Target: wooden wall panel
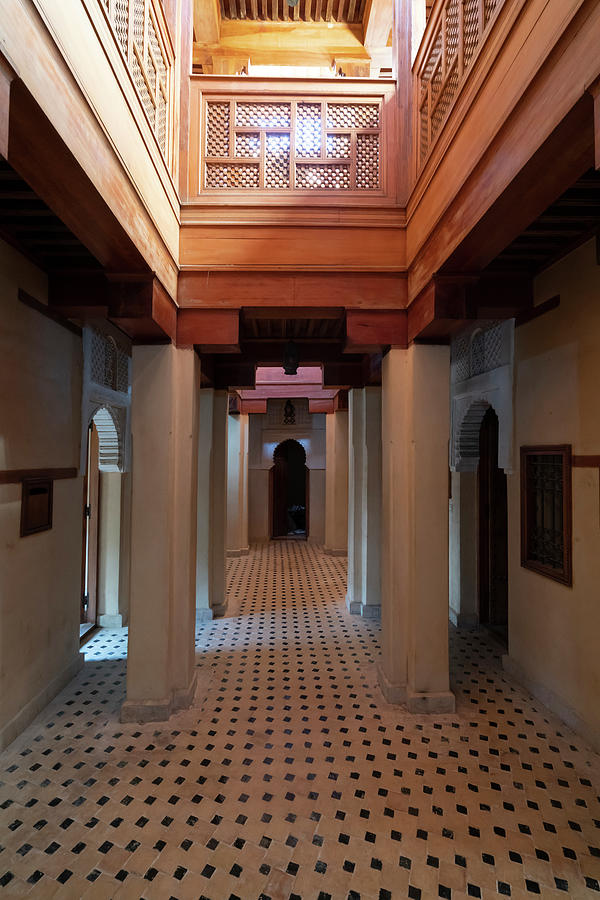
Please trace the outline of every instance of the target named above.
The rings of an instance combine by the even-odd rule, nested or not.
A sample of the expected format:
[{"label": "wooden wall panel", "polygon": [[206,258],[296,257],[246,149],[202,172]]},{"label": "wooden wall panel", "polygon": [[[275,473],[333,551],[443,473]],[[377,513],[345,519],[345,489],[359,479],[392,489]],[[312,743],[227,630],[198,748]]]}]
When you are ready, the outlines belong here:
[{"label": "wooden wall panel", "polygon": [[182,226],[180,262],[183,267],[236,268],[265,270],[286,268],[297,269],[320,267],[345,270],[386,271],[402,271],[405,263],[405,235],[403,229],[355,228],[326,228],[267,226],[207,226]]}]

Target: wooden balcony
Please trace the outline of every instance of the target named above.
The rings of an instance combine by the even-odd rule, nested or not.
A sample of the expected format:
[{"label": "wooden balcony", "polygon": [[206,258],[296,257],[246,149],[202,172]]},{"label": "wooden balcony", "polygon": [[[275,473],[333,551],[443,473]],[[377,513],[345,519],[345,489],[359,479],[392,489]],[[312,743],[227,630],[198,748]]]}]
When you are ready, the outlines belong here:
[{"label": "wooden balcony", "polygon": [[183,204],[180,262],[185,282],[193,270],[267,270],[402,271],[404,264],[404,211],[397,206],[397,155],[394,151],[396,122],[395,84],[392,80],[338,79],[293,80],[240,77],[192,76],[189,164],[188,200]]}]

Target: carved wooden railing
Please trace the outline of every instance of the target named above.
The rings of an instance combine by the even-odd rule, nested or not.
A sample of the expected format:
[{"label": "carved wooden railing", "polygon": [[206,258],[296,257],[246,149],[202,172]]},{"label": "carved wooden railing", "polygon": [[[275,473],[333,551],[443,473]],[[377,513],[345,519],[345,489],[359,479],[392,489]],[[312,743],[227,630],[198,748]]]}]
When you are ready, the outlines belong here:
[{"label": "carved wooden railing", "polygon": [[168,166],[172,167],[173,156],[172,135],[172,105],[174,52],[161,0],[97,0],[107,15],[117,43],[125,59],[147,118]]},{"label": "carved wooden railing", "polygon": [[336,197],[336,202],[379,202],[394,189],[386,169],[388,155],[386,143],[394,135],[387,118],[393,114],[393,83],[367,85],[357,94],[357,84],[279,83],[274,86],[259,81],[213,82],[201,78],[192,82],[191,195],[212,203],[217,193],[228,196],[231,201],[296,203],[300,198]]},{"label": "carved wooden railing", "polygon": [[507,0],[441,0],[435,3],[413,69],[415,84],[415,97],[418,105],[417,128],[417,168],[421,169],[447,118],[451,108],[464,80],[489,32],[492,24]]}]

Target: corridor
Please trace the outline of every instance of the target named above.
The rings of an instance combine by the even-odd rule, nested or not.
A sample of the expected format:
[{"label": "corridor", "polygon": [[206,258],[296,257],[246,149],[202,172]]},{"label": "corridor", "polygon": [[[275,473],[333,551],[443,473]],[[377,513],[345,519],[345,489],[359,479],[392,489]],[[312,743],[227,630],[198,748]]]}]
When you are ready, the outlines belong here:
[{"label": "corridor", "polygon": [[458,706],[456,715],[417,717],[384,702],[377,686],[378,625],[345,612],[345,559],[326,555],[309,543],[284,541],[253,548],[248,556],[229,560],[229,616],[197,626],[198,695],[196,707],[174,716],[168,724],[120,725],[117,715],[125,694],[126,632],[102,630],[86,645],[86,667],[0,758],[0,896],[57,898],[208,898],[212,900],[317,900],[492,897],[595,897],[600,890],[600,761],[579,738],[502,675],[499,650],[477,633],[452,635],[452,671]]}]

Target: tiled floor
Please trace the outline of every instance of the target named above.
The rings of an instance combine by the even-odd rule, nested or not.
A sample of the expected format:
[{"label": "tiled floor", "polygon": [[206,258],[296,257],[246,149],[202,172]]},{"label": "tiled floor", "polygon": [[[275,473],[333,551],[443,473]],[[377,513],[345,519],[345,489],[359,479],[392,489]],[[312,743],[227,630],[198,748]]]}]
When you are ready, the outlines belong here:
[{"label": "tiled floor", "polygon": [[126,633],[102,631],[85,646],[87,664],[81,674],[0,759],[0,897],[178,898],[302,900],[464,897],[600,897],[600,761],[582,741],[502,675],[497,649],[477,635],[452,636],[452,663],[459,710],[455,716],[416,717],[384,703],[376,685],[378,624],[348,616],[343,605],[345,560],[325,556],[306,543],[279,542],[230,562],[231,617],[199,626],[197,640],[202,683],[209,685],[203,708],[184,712],[166,724],[139,727],[119,725],[118,712],[125,688]]}]

